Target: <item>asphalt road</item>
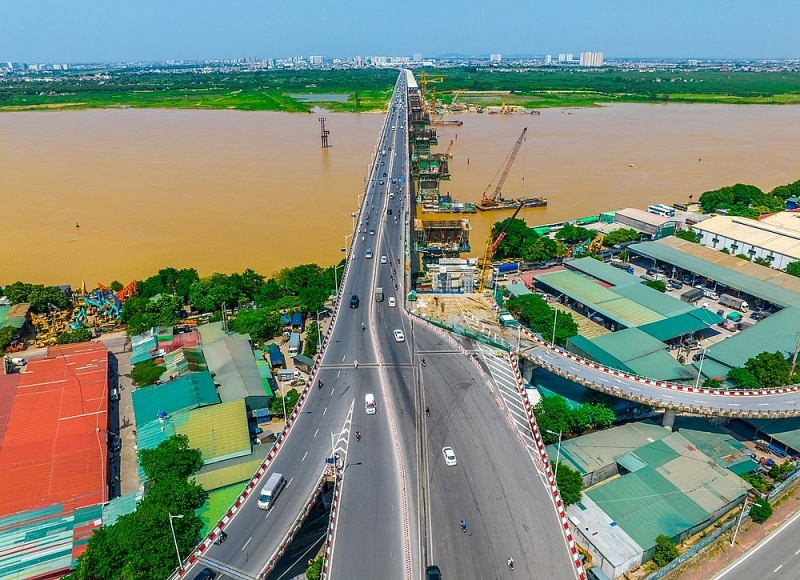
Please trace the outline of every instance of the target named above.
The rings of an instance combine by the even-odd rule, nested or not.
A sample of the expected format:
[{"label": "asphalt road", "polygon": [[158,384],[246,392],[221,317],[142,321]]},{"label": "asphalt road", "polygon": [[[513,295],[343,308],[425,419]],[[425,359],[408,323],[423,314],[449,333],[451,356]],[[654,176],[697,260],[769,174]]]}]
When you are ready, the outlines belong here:
[{"label": "asphalt road", "polygon": [[[520,577],[545,580],[575,578],[575,568],[568,550],[552,500],[529,454],[520,441],[516,429],[509,424],[505,413],[469,359],[440,336],[421,325],[415,325],[414,343],[420,357],[425,356],[426,366],[421,371],[424,405],[431,408],[431,416],[424,419],[425,444],[422,450],[429,500],[426,509],[428,516],[424,535],[428,563],[438,565],[446,578],[494,579]],[[444,446],[453,447],[457,458],[457,466],[446,466],[442,452]],[[515,570],[510,570],[506,564],[507,557],[514,558]],[[460,520],[467,521],[467,533],[461,531]]]},{"label": "asphalt road", "polygon": [[523,356],[534,361],[541,360],[565,372],[596,384],[614,389],[617,396],[633,400],[634,397],[643,397],[651,399],[666,407],[690,409],[694,412],[700,414],[717,415],[725,413],[753,413],[784,412],[792,414],[800,414],[800,393],[794,392],[744,396],[690,392],[653,385],[649,385],[586,366],[541,346],[537,346],[523,351]]},{"label": "asphalt road", "polygon": [[743,556],[714,577],[713,580],[795,580],[800,577],[800,551],[797,539],[800,534],[800,514],[798,514]]},{"label": "asphalt road", "polygon": [[[342,307],[336,320],[332,337],[323,357],[319,377],[324,383],[323,388],[314,388],[263,481],[272,473],[282,473],[288,482],[269,511],[258,510],[256,493],[249,496],[226,528],[228,540],[207,550],[196,569],[208,566],[222,573],[221,578],[254,578],[263,570],[268,560],[283,542],[286,534],[310,497],[335,444],[346,456],[341,515],[337,531],[332,576],[339,578],[365,578],[367,570],[374,571],[374,554],[380,554],[384,578],[404,577],[405,564],[400,487],[396,453],[387,417],[375,341],[395,345],[386,324],[382,327],[373,323],[373,290],[376,280],[394,292],[394,282],[388,279],[391,265],[379,263],[381,255],[401,257],[403,225],[394,225],[393,217],[372,209],[388,205],[388,185],[378,183],[384,171],[397,175],[406,170],[403,151],[397,156],[378,156],[366,193],[359,227],[376,228],[375,235],[357,234],[346,277],[343,281]],[[397,106],[388,116],[380,143],[394,149],[404,143],[406,131],[392,130],[392,119],[405,126],[405,107]],[[378,406],[378,415],[366,416],[364,412],[364,395],[374,393]],[[351,294],[360,296],[359,308],[348,308]],[[372,247],[375,257],[367,259],[364,252]],[[362,433],[362,440],[357,442],[354,436],[356,429]],[[402,202],[398,195],[392,202],[398,207]],[[387,307],[386,301],[377,305],[378,309]],[[404,94],[405,89],[398,84],[398,91]],[[362,332],[362,321],[368,329]]]}]

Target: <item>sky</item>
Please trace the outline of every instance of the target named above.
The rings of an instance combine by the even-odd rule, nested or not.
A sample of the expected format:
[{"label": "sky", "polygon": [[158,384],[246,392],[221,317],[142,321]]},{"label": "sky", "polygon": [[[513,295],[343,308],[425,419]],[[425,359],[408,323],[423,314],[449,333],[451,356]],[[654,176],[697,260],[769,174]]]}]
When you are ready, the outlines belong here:
[{"label": "sky", "polygon": [[389,1],[372,0],[3,0],[0,6],[0,61],[25,62],[96,62],[224,59],[252,57],[261,58],[318,55],[333,57],[422,54],[428,58],[451,53],[471,55],[535,55],[600,51],[608,58],[800,58],[800,3],[796,0],[573,0],[569,2],[526,0]]}]

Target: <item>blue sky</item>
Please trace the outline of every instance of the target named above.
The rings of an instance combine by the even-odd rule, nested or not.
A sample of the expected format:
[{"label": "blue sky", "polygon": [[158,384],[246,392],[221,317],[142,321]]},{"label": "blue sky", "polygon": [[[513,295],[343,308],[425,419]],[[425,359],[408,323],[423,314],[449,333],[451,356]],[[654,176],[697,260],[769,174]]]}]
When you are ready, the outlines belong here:
[{"label": "blue sky", "polygon": [[575,0],[568,2],[525,0],[388,1],[384,0],[218,0],[4,0],[0,6],[0,61],[43,62],[77,62],[301,56],[408,55],[419,52],[428,57],[448,53],[477,54],[557,54],[561,52],[602,51],[609,57],[754,58],[800,57],[800,2],[796,0]]}]

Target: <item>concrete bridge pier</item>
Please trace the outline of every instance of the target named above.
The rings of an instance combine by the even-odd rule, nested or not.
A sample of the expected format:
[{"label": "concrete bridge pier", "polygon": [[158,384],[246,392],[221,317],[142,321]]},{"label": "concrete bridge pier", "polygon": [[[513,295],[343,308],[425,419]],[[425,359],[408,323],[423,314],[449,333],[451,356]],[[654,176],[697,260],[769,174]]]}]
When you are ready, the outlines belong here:
[{"label": "concrete bridge pier", "polygon": [[534,371],[537,367],[532,362],[524,357],[519,356],[517,359],[519,369],[523,377],[528,383],[533,384],[533,377]]},{"label": "concrete bridge pier", "polygon": [[674,425],[676,413],[675,409],[665,409],[662,421],[662,425],[666,430],[672,431]]}]

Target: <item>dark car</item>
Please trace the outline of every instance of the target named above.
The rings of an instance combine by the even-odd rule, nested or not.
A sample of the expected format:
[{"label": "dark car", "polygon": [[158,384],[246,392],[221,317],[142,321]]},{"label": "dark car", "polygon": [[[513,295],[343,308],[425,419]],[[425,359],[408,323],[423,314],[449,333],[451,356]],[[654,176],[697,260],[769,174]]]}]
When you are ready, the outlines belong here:
[{"label": "dark car", "polygon": [[359,307],[360,301],[358,296],[354,294],[354,295],[351,296],[350,303],[350,307],[351,309],[355,309]]},{"label": "dark car", "polygon": [[693,355],[692,359],[694,362],[698,362],[706,358],[706,353],[702,352],[694,355]]},{"label": "dark car", "polygon": [[388,208],[387,211],[387,215],[391,215],[393,214],[393,210],[392,208]]},{"label": "dark car", "polygon": [[427,566],[425,571],[426,577],[425,575],[426,580],[441,580],[441,574],[440,570],[438,566],[432,566]]},{"label": "dark car", "polygon": [[112,436],[109,442],[109,448],[112,453],[116,453],[120,451],[122,446],[122,439],[116,435],[112,435]]},{"label": "dark car", "polygon": [[205,568],[193,578],[196,580],[212,580],[217,577],[217,573],[209,568]]}]

